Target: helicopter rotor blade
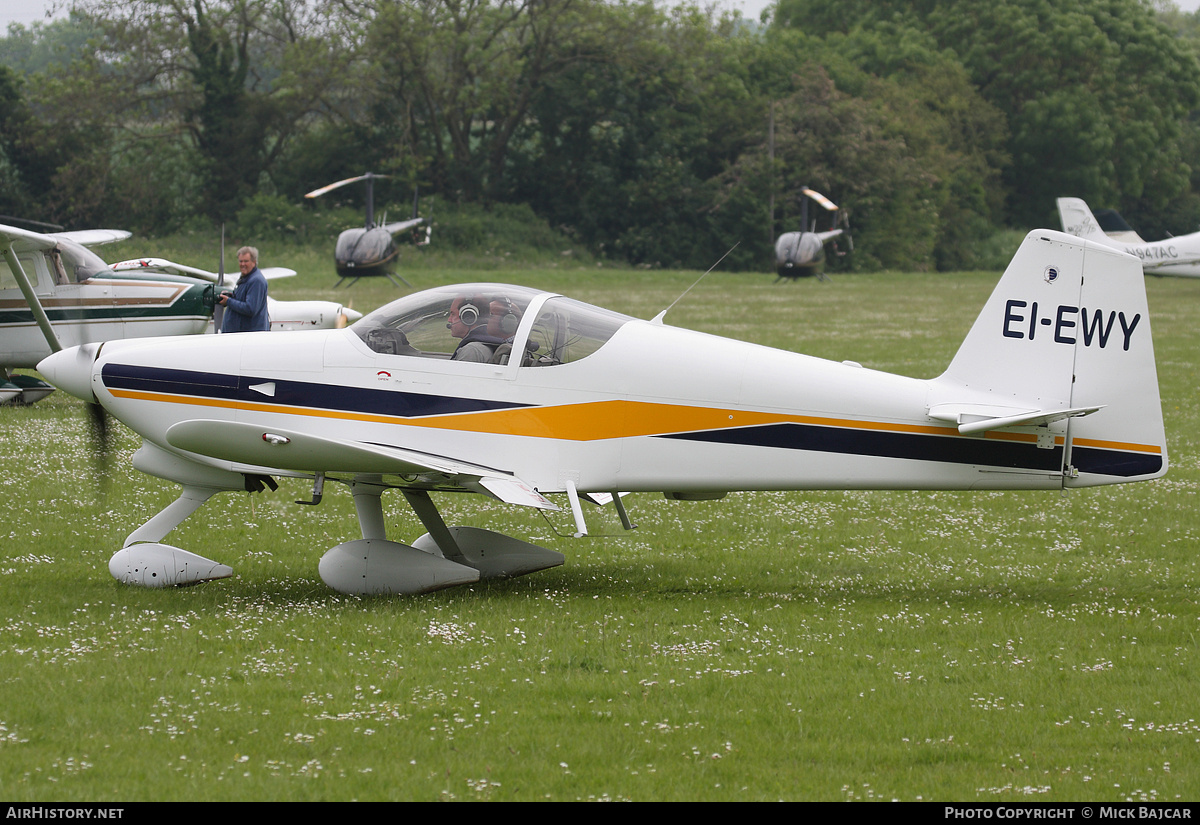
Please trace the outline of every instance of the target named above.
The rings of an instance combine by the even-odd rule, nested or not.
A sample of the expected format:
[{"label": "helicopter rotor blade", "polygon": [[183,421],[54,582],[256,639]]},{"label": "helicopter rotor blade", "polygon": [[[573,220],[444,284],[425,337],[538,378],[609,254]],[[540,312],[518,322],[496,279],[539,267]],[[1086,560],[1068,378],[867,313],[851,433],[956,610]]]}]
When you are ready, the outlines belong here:
[{"label": "helicopter rotor blade", "polygon": [[380,179],[390,177],[387,175],[383,175],[371,173],[349,178],[321,187],[306,194],[305,198],[314,198],[341,187],[349,184],[368,179]]},{"label": "helicopter rotor blade", "polygon": [[804,186],[801,190],[802,193],[816,202],[828,211],[835,211],[839,208],[833,202],[817,191]]}]

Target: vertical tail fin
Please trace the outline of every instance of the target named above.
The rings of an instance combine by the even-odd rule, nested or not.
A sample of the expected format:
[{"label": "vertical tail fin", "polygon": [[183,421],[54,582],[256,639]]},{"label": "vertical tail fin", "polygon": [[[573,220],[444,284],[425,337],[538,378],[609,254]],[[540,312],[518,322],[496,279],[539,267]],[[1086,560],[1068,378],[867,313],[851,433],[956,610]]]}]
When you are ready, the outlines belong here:
[{"label": "vertical tail fin", "polygon": [[1056,202],[1062,227],[1064,233],[1106,245],[1113,245],[1105,234],[1090,208],[1081,198],[1058,198]]},{"label": "vertical tail fin", "polygon": [[1142,267],[1137,259],[1120,251],[1048,229],[1029,232],[946,372],[932,383],[931,415],[956,420],[961,432],[983,434],[1003,430],[1035,434],[1051,448],[1062,445],[1064,485],[1079,486],[1149,479],[1163,475],[1167,467],[1166,444]]}]

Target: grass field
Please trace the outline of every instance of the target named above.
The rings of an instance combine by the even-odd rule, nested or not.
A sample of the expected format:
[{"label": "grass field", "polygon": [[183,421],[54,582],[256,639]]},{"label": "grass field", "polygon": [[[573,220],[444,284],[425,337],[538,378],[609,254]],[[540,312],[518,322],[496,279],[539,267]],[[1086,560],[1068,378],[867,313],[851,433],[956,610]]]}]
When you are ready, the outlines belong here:
[{"label": "grass field", "polygon": [[[129,531],[176,496],[176,487],[132,471],[133,434],[119,427],[119,447],[106,469],[93,456],[81,403],[60,392],[33,408],[2,410],[0,480],[8,515],[0,568],[0,798],[11,801],[262,800],[748,800],[1174,801],[1200,799],[1200,658],[1197,362],[1200,355],[1200,280],[1148,280],[1172,467],[1163,481],[1058,494],[859,492],[733,494],[721,501],[684,503],[636,493],[627,500],[638,530],[624,535],[613,512],[588,510],[589,525],[613,538],[568,539],[569,516],[552,519],[472,497],[439,497],[448,522],[490,527],[566,553],[566,566],[523,578],[412,598],[358,599],[332,593],[317,577],[317,559],[332,545],[359,534],[349,495],[335,485],[319,508],[296,506],[307,486],[288,482],[274,495],[220,495],[171,534],[170,542],[233,565],[236,578],[188,589],[152,592],[120,586],[107,573],[107,561]],[[831,281],[773,284],[774,276],[712,273],[667,316],[670,323],[920,377],[943,370],[996,282],[998,273],[844,275]],[[676,298],[699,273],[625,270],[571,263],[512,272],[498,255],[463,270],[420,259],[405,273],[418,288],[462,280],[517,280],[649,318]],[[272,286],[277,297],[346,299],[365,311],[399,294],[378,280],[338,291],[323,255],[264,250],[263,264],[293,266],[306,274]],[[394,539],[423,533],[399,496],[384,497]]]}]

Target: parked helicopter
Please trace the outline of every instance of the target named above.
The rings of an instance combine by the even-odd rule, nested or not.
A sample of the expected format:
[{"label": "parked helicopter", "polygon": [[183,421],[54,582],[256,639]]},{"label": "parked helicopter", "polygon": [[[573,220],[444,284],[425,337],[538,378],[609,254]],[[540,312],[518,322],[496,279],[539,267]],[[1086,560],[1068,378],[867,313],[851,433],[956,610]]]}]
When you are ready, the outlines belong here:
[{"label": "parked helicopter", "polygon": [[[1132,256],[1058,232],[1038,229],[1027,236],[945,373],[931,380],[913,379],[667,326],[661,316],[646,322],[550,293],[510,285],[473,284],[420,291],[381,307],[348,329],[305,333],[259,333],[85,345],[51,355],[38,368],[59,388],[108,410],[143,438],[134,467],[182,486],[178,499],[131,533],[108,567],[118,581],[147,586],[181,585],[228,577],[234,571],[224,564],[162,542],[169,532],[217,492],[273,488],[275,476],[312,479],[311,505],[319,504],[328,481],[349,486],[363,535],[326,551],[317,569],[327,585],[345,594],[420,593],[491,577],[515,576],[563,564],[563,554],[485,529],[446,525],[430,495],[434,491],[480,493],[507,503],[557,510],[546,495],[565,494],[579,536],[587,533],[580,497],[607,497],[629,528],[621,493],[658,490],[677,500],[713,499],[733,490],[862,489],[1060,490],[1157,478],[1167,471],[1167,455],[1144,281]],[[398,488],[429,532],[408,544],[387,539],[380,495]]]},{"label": "parked helicopter", "polygon": [[[346,279],[351,279],[351,286],[361,277],[385,275],[398,287],[391,268],[400,254],[394,238],[404,231],[410,231],[413,245],[420,246],[430,243],[431,228],[417,213],[417,200],[414,192],[413,217],[409,220],[379,225],[375,224],[373,194],[375,180],[390,177],[369,173],[327,185],[306,194],[305,198],[315,198],[346,185],[360,181],[366,181],[366,218],[364,227],[345,230],[339,234],[335,249],[335,264],[340,280],[336,286],[340,286]],[[403,276],[399,276],[406,286],[411,286]]]},{"label": "parked helicopter", "polygon": [[[839,222],[846,224],[846,216],[835,204],[819,192],[805,186],[800,191],[804,196],[801,201],[801,231],[784,233],[777,239],[775,247],[777,280],[815,276],[824,281],[825,245],[843,234],[844,229],[838,226]],[[808,207],[809,199],[833,213],[833,222],[829,230],[822,232],[816,231],[816,220],[809,224]]]},{"label": "parked helicopter", "polygon": [[1200,232],[1152,242],[1144,241],[1117,213],[1109,211],[1116,220],[1109,224],[1114,229],[1106,230],[1085,202],[1078,198],[1059,198],[1056,203],[1064,232],[1122,250],[1139,257],[1145,273],[1159,276],[1200,277]]}]

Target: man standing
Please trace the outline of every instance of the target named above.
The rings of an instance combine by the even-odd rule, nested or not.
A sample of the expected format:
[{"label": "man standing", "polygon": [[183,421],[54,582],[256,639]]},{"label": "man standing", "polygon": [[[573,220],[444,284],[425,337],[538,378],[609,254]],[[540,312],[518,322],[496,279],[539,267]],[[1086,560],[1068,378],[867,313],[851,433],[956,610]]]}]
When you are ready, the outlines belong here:
[{"label": "man standing", "polygon": [[270,327],[267,306],[268,285],[265,277],[257,266],[258,254],[257,248],[246,246],[238,250],[237,255],[239,268],[241,275],[232,294],[224,292],[217,300],[226,309],[222,327],[223,333],[259,331],[268,331]]}]

